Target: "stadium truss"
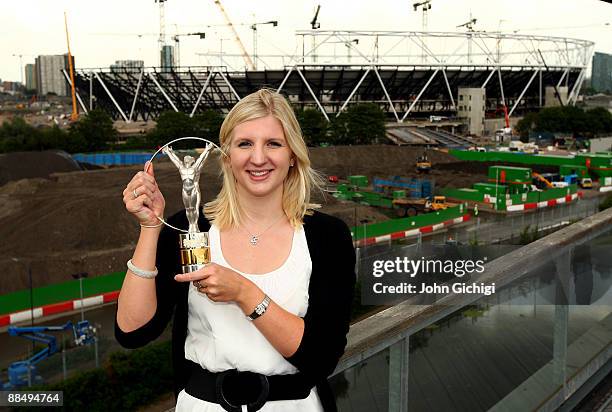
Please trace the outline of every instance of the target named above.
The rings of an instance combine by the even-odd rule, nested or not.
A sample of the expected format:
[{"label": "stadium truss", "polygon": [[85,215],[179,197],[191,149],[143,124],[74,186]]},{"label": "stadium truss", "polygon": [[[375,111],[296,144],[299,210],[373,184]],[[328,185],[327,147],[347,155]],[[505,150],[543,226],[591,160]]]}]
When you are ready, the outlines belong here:
[{"label": "stadium truss", "polygon": [[575,103],[593,52],[594,42],[556,37],[480,32],[452,33],[422,32],[322,31],[298,31],[296,38],[301,53],[259,56],[258,60],[265,69],[255,71],[242,69],[236,64],[242,56],[229,54],[206,56],[220,60],[223,64],[198,67],[126,69],[77,69],[75,80],[79,105],[86,112],[95,106],[105,108],[114,118],[126,121],[155,119],[163,111],[171,110],[184,112],[190,115],[209,109],[227,111],[242,97],[265,86],[283,92],[297,107],[318,107],[328,120],[342,112],[351,104],[369,102],[377,103],[397,122],[434,114],[456,116],[458,90],[461,86],[486,89],[486,110],[493,114],[506,104],[511,116],[543,106],[546,86],[567,87],[567,104]]}]

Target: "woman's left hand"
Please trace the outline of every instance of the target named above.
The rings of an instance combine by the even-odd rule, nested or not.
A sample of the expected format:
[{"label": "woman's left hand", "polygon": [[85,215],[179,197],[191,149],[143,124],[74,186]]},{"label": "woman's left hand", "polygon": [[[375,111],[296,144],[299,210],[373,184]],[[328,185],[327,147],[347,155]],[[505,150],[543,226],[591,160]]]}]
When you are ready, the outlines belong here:
[{"label": "woman's left hand", "polygon": [[245,294],[246,290],[251,282],[236,272],[226,267],[213,263],[209,263],[203,268],[191,273],[175,275],[175,280],[181,282],[193,282],[199,292],[207,295],[209,299],[215,302],[238,302],[241,296]]}]

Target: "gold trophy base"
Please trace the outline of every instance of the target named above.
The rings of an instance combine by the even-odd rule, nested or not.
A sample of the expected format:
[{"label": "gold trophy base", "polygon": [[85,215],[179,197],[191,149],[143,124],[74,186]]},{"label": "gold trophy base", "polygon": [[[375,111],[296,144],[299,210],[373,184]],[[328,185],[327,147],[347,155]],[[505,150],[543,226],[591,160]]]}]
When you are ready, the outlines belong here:
[{"label": "gold trophy base", "polygon": [[208,233],[206,232],[192,232],[194,233],[179,234],[179,243],[181,259],[181,265],[182,273],[188,273],[196,271],[200,269],[210,262],[210,253]]}]

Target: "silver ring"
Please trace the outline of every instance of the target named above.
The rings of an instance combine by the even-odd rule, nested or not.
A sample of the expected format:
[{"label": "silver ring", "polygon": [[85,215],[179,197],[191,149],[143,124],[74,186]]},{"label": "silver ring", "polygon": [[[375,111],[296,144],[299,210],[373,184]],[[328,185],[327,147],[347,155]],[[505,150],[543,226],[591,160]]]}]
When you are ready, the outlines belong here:
[{"label": "silver ring", "polygon": [[196,288],[198,289],[202,288],[202,285],[201,285],[199,280],[195,280],[193,283]]},{"label": "silver ring", "polygon": [[137,189],[134,189],[133,192],[134,199],[136,199],[138,196]]}]

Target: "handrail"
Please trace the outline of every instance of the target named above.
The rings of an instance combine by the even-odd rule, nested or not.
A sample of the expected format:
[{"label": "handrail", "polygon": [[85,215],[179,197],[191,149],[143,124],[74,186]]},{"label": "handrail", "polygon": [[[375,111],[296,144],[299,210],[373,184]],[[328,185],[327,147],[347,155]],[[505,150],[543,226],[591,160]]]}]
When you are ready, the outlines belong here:
[{"label": "handrail", "polygon": [[[345,352],[332,376],[349,368],[447,316],[461,308],[481,299],[484,295],[470,294],[449,294],[437,299],[435,305],[424,305],[416,303],[419,297],[410,298],[397,305],[393,306],[352,325],[348,334],[348,342]],[[525,276],[539,264],[557,258],[567,251],[568,247],[586,242],[612,229],[612,207],[589,217],[520,248],[486,264],[484,274],[477,280],[487,283],[495,282],[497,290]]]}]

